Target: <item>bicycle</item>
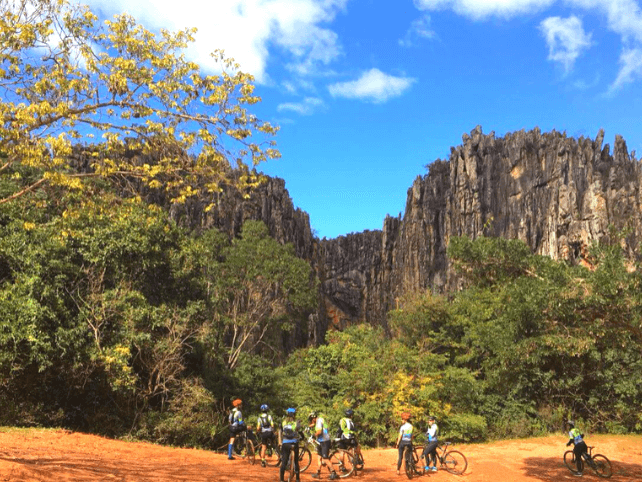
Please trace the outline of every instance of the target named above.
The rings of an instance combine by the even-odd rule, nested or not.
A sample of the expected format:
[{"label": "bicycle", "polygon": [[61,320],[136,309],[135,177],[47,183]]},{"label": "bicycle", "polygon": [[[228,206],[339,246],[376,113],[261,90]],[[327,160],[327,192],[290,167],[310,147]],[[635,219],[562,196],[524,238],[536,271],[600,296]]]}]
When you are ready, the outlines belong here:
[{"label": "bicycle", "polygon": [[[588,446],[588,452],[584,453],[583,456],[585,462],[599,477],[608,478],[612,476],[612,467],[610,462],[606,456],[599,454],[592,455],[593,446]],[[565,452],[563,458],[565,464],[569,470],[576,473],[577,467],[575,453],[571,450]]]},{"label": "bicycle", "polygon": [[266,446],[265,455],[266,465],[272,467],[276,467],[280,464],[281,456],[281,450],[279,445],[272,440],[270,440],[265,444]]},{"label": "bicycle", "polygon": [[[460,475],[464,473],[467,468],[468,463],[464,454],[456,450],[449,450],[452,442],[446,442],[437,446],[436,458],[441,468],[443,468],[448,472],[455,475]],[[423,452],[423,447],[419,446],[414,449],[414,459],[416,464],[418,464]]]},{"label": "bicycle", "polygon": [[255,449],[254,444],[248,435],[249,431],[251,435],[251,428],[239,433],[235,438],[233,446],[234,453],[242,458],[245,458],[251,465],[255,465]]},{"label": "bicycle", "polygon": [[[282,456],[280,446],[269,442],[266,448],[266,462],[268,466],[277,467],[280,465]],[[307,446],[307,443],[299,447],[299,472],[301,473],[308,469],[312,461],[312,456],[311,452]]]}]

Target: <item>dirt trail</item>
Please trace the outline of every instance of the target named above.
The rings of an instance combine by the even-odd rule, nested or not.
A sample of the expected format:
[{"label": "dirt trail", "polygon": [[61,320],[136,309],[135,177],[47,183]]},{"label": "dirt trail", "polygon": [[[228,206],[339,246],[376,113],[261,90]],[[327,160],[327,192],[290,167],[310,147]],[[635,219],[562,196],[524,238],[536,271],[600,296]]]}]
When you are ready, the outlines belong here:
[{"label": "dirt trail", "polygon": [[[0,481],[55,481],[94,482],[99,481],[148,482],[204,482],[208,481],[241,482],[278,481],[278,469],[253,466],[242,460],[228,461],[224,455],[201,450],[171,448],[142,443],[130,443],[74,432],[41,430],[19,431],[10,430],[0,433]],[[442,471],[414,479],[437,482],[459,481],[464,482],[514,482],[584,480],[573,476],[562,463],[565,437],[561,435],[542,438],[456,446],[468,457],[469,466],[464,476],[455,476]],[[642,436],[589,436],[586,441],[611,460],[614,470],[613,481],[642,482]],[[365,471],[356,478],[352,477],[344,480],[383,482],[407,480],[405,475],[397,476],[395,470],[397,453],[395,449],[365,450]],[[301,481],[311,481],[312,468],[301,475]],[[585,478],[599,480],[595,475],[586,471]],[[327,474],[322,474],[322,480],[328,480]]]}]

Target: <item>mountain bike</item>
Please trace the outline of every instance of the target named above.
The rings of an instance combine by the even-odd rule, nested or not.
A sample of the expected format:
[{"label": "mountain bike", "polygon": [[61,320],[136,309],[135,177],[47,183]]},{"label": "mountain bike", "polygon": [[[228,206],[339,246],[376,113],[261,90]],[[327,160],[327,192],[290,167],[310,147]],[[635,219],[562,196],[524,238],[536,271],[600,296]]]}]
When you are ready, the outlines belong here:
[{"label": "mountain bike", "polygon": [[[455,475],[460,475],[464,473],[468,464],[466,457],[460,452],[456,450],[450,450],[451,442],[446,442],[437,446],[436,457],[440,467],[444,469],[448,472]],[[414,449],[414,454],[415,463],[418,464],[423,452],[423,447],[419,446]]]},{"label": "mountain bike", "polygon": [[265,444],[266,448],[265,453],[265,458],[267,466],[274,467],[278,466],[280,462],[281,456],[281,451],[280,446],[276,443],[274,439],[271,439]]},{"label": "mountain bike", "polygon": [[286,463],[285,471],[287,474],[287,481],[290,482],[294,479],[295,475],[295,451],[294,449],[290,451],[289,459]]},{"label": "mountain bike", "polygon": [[[583,454],[583,460],[599,477],[608,478],[612,476],[612,467],[610,462],[606,456],[599,454],[592,455],[593,446],[588,446],[588,452]],[[573,472],[576,472],[577,468],[575,453],[571,450],[565,452],[563,457],[565,465]]]},{"label": "mountain bike", "polygon": [[[266,462],[268,466],[277,467],[281,464],[281,448],[276,444],[269,442],[266,448]],[[301,473],[308,469],[312,461],[312,455],[310,450],[305,442],[299,448],[299,472]]]},{"label": "mountain bike", "polygon": [[249,431],[251,435],[251,429],[246,430],[236,435],[233,446],[234,453],[239,456],[246,459],[251,465],[255,465],[255,449],[254,444],[248,435]]}]

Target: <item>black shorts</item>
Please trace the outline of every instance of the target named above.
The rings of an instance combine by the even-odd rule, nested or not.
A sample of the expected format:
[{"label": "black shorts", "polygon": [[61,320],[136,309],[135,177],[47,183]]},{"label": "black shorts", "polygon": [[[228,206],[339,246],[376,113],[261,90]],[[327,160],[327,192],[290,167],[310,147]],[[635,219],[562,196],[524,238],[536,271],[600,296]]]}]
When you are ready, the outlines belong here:
[{"label": "black shorts", "polygon": [[246,426],[245,425],[239,426],[229,425],[229,429],[230,437],[235,437],[240,433],[244,432],[246,430]]},{"label": "black shorts", "polygon": [[358,446],[357,445],[356,438],[352,437],[354,438],[341,438],[338,442],[338,447],[341,449],[347,449]]},{"label": "black shorts", "polygon": [[267,432],[260,431],[258,435],[259,435],[262,444],[266,444],[271,441],[274,442],[275,440],[275,433],[271,431]]},{"label": "black shorts", "polygon": [[328,460],[330,455],[331,441],[327,440],[329,441],[319,442],[319,443],[317,447],[317,452],[321,457]]}]

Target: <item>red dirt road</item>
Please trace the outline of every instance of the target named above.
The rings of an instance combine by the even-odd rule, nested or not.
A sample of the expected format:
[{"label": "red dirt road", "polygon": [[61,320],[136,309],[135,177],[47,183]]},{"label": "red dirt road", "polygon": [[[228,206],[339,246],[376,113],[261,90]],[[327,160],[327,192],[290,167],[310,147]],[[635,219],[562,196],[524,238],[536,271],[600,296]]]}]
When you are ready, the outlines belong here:
[{"label": "red dirt road", "polygon": [[[226,456],[202,450],[168,448],[144,443],[131,443],[66,431],[36,430],[8,430],[0,432],[0,481],[55,481],[94,482],[98,481],[147,482],[204,482],[208,481],[241,482],[278,481],[278,473],[276,468],[262,468],[259,464],[251,466],[243,460],[227,461]],[[562,462],[566,439],[561,435],[541,438],[455,446],[468,457],[469,465],[464,476],[455,476],[442,471],[414,479],[426,482],[491,482],[561,481],[584,480],[573,476]],[[614,471],[611,481],[642,482],[642,436],[589,436],[586,441],[611,460]],[[395,449],[364,450],[365,470],[359,476],[344,480],[382,482],[407,480],[405,475],[397,476],[395,470],[397,453]],[[312,481],[313,466],[301,475],[301,481]],[[584,475],[593,481],[599,479],[587,470]],[[327,473],[322,473],[322,480],[328,480]]]}]

